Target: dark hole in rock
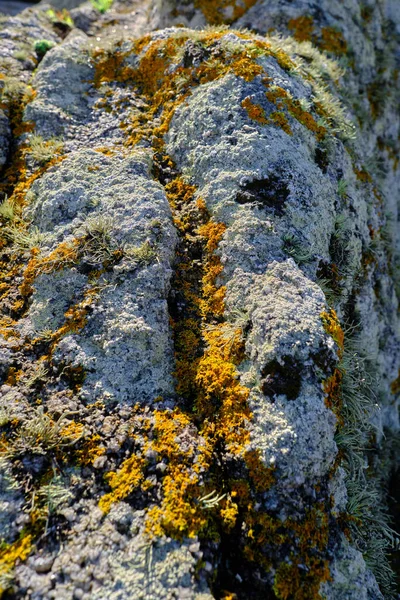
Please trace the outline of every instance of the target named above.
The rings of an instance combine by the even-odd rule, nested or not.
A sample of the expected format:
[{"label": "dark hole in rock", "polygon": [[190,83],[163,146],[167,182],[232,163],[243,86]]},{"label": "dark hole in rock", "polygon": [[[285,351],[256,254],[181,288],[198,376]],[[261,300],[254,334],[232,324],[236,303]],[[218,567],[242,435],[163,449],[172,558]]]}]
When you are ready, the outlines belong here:
[{"label": "dark hole in rock", "polygon": [[315,161],[318,166],[322,171],[324,173],[326,173],[328,168],[329,162],[327,150],[318,146],[315,151]]},{"label": "dark hole in rock", "polygon": [[255,203],[262,207],[272,208],[277,215],[283,215],[284,211],[284,205],[290,193],[287,183],[277,175],[270,175],[269,177],[261,180],[257,180],[247,183],[241,187],[236,196],[236,201],[240,204]]},{"label": "dark hole in rock", "polygon": [[325,373],[332,373],[336,365],[336,360],[330,349],[325,346],[321,344],[318,349],[318,351],[312,354],[312,358],[316,366],[320,369]]},{"label": "dark hole in rock", "polygon": [[185,44],[185,50],[183,58],[183,64],[184,68],[188,68],[192,66],[197,66],[203,61],[210,56],[210,52],[199,43],[194,42],[190,40]]},{"label": "dark hole in rock", "polygon": [[294,400],[299,396],[301,385],[301,368],[292,356],[287,356],[283,358],[283,365],[276,360],[271,361],[265,366],[261,374],[263,379],[262,384],[262,392],[273,400],[273,396],[281,394],[285,394],[288,400]]}]

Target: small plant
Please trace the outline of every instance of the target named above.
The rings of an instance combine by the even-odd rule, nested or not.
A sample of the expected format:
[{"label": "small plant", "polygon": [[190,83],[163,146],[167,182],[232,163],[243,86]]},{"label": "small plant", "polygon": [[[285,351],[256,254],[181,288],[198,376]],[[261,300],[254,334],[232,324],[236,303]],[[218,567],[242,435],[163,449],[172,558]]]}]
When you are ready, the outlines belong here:
[{"label": "small plant", "polygon": [[28,151],[27,151],[33,160],[37,163],[43,165],[50,161],[55,155],[59,155],[63,148],[63,142],[54,138],[48,140],[44,140],[42,136],[38,135],[33,135],[30,139],[30,147]]},{"label": "small plant", "polygon": [[12,200],[10,200],[6,197],[0,205],[0,217],[7,221],[13,221],[15,217],[15,208],[14,204]]},{"label": "small plant", "polygon": [[113,0],[91,0],[92,5],[101,13],[103,14],[108,10],[110,9],[113,3]]},{"label": "small plant", "polygon": [[348,182],[344,179],[343,178],[338,181],[337,191],[340,198],[344,200],[344,199],[348,198],[347,190],[348,186]]},{"label": "small plant", "polygon": [[374,573],[382,590],[390,596],[393,574],[387,558],[390,548],[395,546],[398,538],[395,532],[390,528],[388,516],[384,509],[384,490],[369,476],[370,470],[366,454],[373,433],[372,418],[377,408],[374,390],[378,382],[373,372],[373,366],[377,357],[368,355],[363,344],[354,332],[356,327],[346,329],[345,335],[344,352],[338,367],[342,374],[342,394],[343,402],[341,413],[343,422],[334,438],[343,456],[342,465],[346,473],[346,485],[348,496],[347,511],[350,516],[350,526],[353,544],[361,551],[368,566]]},{"label": "small plant", "polygon": [[39,331],[35,331],[35,341],[47,343],[51,341],[53,337],[54,333],[51,329],[44,329]]},{"label": "small plant", "polygon": [[333,286],[331,280],[327,278],[323,277],[317,277],[316,282],[323,292],[327,301],[330,306],[335,306],[339,300],[341,296],[340,292],[336,288],[336,286]]},{"label": "small plant", "polygon": [[0,407],[0,427],[2,427],[6,425],[10,422],[15,418],[15,415],[11,408],[7,405],[5,405]]},{"label": "small plant", "polygon": [[22,251],[29,250],[33,248],[40,247],[46,240],[48,236],[40,231],[37,227],[34,227],[29,231],[20,228],[14,225],[12,225],[5,228],[4,233],[5,237],[9,239],[17,250]]},{"label": "small plant", "polygon": [[73,412],[67,412],[61,415],[57,420],[53,420],[48,414],[44,412],[43,407],[39,406],[14,434],[6,453],[10,458],[30,454],[40,454],[45,455],[50,451],[74,445],[83,436],[77,436],[75,431],[68,432],[67,426],[74,422],[67,419],[74,414]]},{"label": "small plant", "polygon": [[151,244],[149,240],[146,240],[140,247],[134,248],[130,248],[124,249],[124,254],[129,258],[135,263],[139,265],[147,265],[152,263],[157,257],[157,252]]},{"label": "small plant", "polygon": [[59,10],[49,9],[45,12],[51,21],[54,25],[60,24],[69,28],[73,28],[73,20],[66,9]]},{"label": "small plant", "polygon": [[49,50],[55,46],[55,43],[52,41],[44,39],[40,39],[42,40],[37,40],[34,44],[34,49],[39,59],[42,59]]},{"label": "small plant", "polygon": [[218,495],[218,493],[214,490],[208,494],[198,499],[199,502],[202,509],[209,509],[213,508],[218,505],[220,501],[224,499],[226,496],[226,494]]},{"label": "small plant", "polygon": [[307,264],[313,260],[313,254],[304,248],[301,243],[294,235],[290,234],[285,234],[283,237],[283,249],[287,255],[293,258],[298,265]]},{"label": "small plant", "polygon": [[13,55],[14,58],[22,62],[26,61],[29,57],[28,53],[26,50],[22,49],[15,51]]},{"label": "small plant", "polygon": [[113,220],[108,216],[99,215],[89,219],[84,226],[84,242],[82,248],[82,257],[84,262],[92,266],[97,266],[111,262],[115,259],[116,248],[112,241]]},{"label": "small plant", "polygon": [[2,93],[3,97],[10,101],[20,101],[27,93],[29,88],[26,84],[16,78],[12,77],[6,77],[2,80],[3,84]]},{"label": "small plant", "polygon": [[58,512],[60,508],[68,502],[73,496],[72,492],[64,486],[61,477],[56,476],[51,480],[49,484],[41,486],[35,495],[37,498],[39,507],[35,507],[39,514],[39,518],[40,518],[46,521],[45,528],[45,534],[47,534],[49,522],[51,517]]},{"label": "small plant", "polygon": [[40,363],[32,374],[26,379],[25,384],[28,388],[34,386],[36,382],[41,380],[45,378],[48,372],[46,368],[43,363]]}]

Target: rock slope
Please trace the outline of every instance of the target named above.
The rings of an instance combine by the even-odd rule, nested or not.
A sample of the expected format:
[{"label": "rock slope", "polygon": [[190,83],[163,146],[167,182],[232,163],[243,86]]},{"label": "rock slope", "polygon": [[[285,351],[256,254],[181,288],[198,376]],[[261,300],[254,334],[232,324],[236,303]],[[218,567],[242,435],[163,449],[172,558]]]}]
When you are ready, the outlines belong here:
[{"label": "rock slope", "polygon": [[388,555],[398,539],[387,516],[385,489],[398,464],[400,370],[398,198],[399,104],[398,76],[400,13],[394,2],[300,2],[156,1],[146,4],[120,0],[103,14],[87,2],[70,11],[42,4],[15,17],[0,17],[0,165],[2,169],[0,216],[0,587],[4,598],[73,600],[184,599],[373,600],[396,597]]}]

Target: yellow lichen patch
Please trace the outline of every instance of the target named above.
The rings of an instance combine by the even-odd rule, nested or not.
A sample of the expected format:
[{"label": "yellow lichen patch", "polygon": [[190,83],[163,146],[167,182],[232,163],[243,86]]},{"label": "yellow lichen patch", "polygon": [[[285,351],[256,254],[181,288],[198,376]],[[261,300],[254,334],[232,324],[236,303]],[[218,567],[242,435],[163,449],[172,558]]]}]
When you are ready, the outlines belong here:
[{"label": "yellow lichen patch", "polygon": [[224,309],[225,287],[223,286],[218,287],[216,284],[217,279],[222,272],[223,268],[219,256],[215,255],[215,251],[227,227],[223,223],[219,223],[209,220],[206,224],[199,227],[198,234],[206,239],[206,249],[207,255],[203,278],[203,296],[200,302],[201,311],[204,318],[211,316],[216,317],[223,314]]},{"label": "yellow lichen patch", "polygon": [[275,480],[274,469],[266,466],[261,461],[259,449],[254,449],[256,450],[247,451],[244,456],[245,462],[249,471],[249,475],[257,492],[264,492],[269,489]]},{"label": "yellow lichen patch", "polygon": [[23,374],[23,370],[18,370],[14,367],[10,367],[8,371],[7,376],[5,383],[10,386],[15,386],[17,383],[21,378]]},{"label": "yellow lichen patch", "polygon": [[[129,121],[124,122],[122,126],[127,135],[126,146],[136,145],[143,137],[152,138],[153,147],[160,150],[163,145],[163,136],[168,130],[170,122],[177,108],[192,92],[192,88],[223,77],[228,73],[232,73],[248,82],[264,74],[264,68],[256,62],[257,54],[273,55],[284,69],[293,69],[296,65],[282,49],[273,50],[269,43],[258,40],[250,45],[228,53],[221,46],[221,55],[191,67],[182,66],[182,48],[186,41],[192,38],[188,32],[181,35],[162,40],[152,40],[148,37],[137,42],[134,46],[133,52],[139,54],[138,66],[134,68],[125,65],[124,59],[128,56],[118,47],[113,51],[117,58],[103,52],[95,52],[94,57],[96,73],[94,83],[98,86],[103,82],[116,81],[134,88],[145,101],[141,110],[135,112]],[[197,36],[197,41],[206,50],[214,45],[216,41],[223,37],[224,32],[205,32]],[[237,35],[245,40],[250,40],[250,36],[238,31]],[[156,116],[158,121],[157,125],[152,125],[152,121]]]},{"label": "yellow lichen patch", "polygon": [[339,424],[343,424],[343,418],[341,414],[343,402],[342,393],[342,383],[343,375],[341,371],[336,368],[331,376],[323,382],[323,389],[326,395],[325,400],[325,404],[328,408],[334,412],[338,419]]},{"label": "yellow lichen patch", "polygon": [[8,316],[0,317],[0,334],[7,340],[11,338],[19,338],[21,334],[17,331],[15,329],[16,322]]},{"label": "yellow lichen patch", "polygon": [[34,248],[31,252],[31,258],[24,272],[24,280],[20,288],[21,295],[25,297],[30,295],[33,290],[33,284],[38,275],[44,273],[48,274],[62,269],[70,265],[75,263],[78,257],[77,248],[79,244],[79,240],[73,240],[73,242],[66,241],[59,244],[48,256],[41,258],[39,248]]},{"label": "yellow lichen patch", "polygon": [[98,288],[95,286],[85,292],[83,300],[69,308],[65,313],[66,321],[53,335],[52,338],[53,345],[63,337],[71,333],[76,333],[82,330],[85,326],[87,322],[87,315],[89,310],[98,294]]},{"label": "yellow lichen patch", "polygon": [[227,449],[234,454],[243,455],[246,445],[249,441],[249,433],[246,427],[251,415],[247,402],[249,391],[240,384],[235,364],[243,355],[240,333],[232,331],[232,339],[227,338],[223,325],[208,328],[203,334],[207,346],[203,356],[199,362],[195,380],[197,385],[198,391],[196,402],[196,409],[203,422],[202,430],[207,437],[224,444]]},{"label": "yellow lichen patch", "polygon": [[299,560],[293,559],[292,564],[282,563],[278,568],[275,577],[273,588],[276,595],[279,600],[322,600],[319,590],[321,583],[330,579],[331,577],[327,561],[312,558],[307,570],[302,569],[302,566]]},{"label": "yellow lichen patch", "polygon": [[255,62],[254,59],[249,58],[245,56],[234,61],[231,68],[235,75],[243,79],[248,82],[250,82],[254,80],[256,76],[261,75],[264,73],[263,67]]},{"label": "yellow lichen patch", "polygon": [[290,518],[285,521],[275,534],[284,543],[291,543],[293,550],[290,557],[290,563],[281,563],[277,569],[273,589],[278,599],[285,600],[297,599],[302,600],[322,600],[319,591],[321,583],[330,579],[329,563],[323,556],[328,545],[329,529],[329,518],[325,507],[321,504],[309,510],[301,521],[296,521]]},{"label": "yellow lichen patch", "polygon": [[347,43],[340,31],[339,31],[333,27],[322,27],[319,34],[315,31],[313,18],[307,14],[296,18],[291,19],[288,24],[288,29],[293,32],[293,36],[298,42],[311,41],[322,50],[339,56],[347,53],[348,48]]},{"label": "yellow lichen patch", "polygon": [[293,38],[300,42],[307,41],[311,41],[314,29],[313,17],[306,15],[297,18],[293,18],[289,20],[288,27],[293,33]]},{"label": "yellow lichen patch", "polygon": [[[106,147],[100,147],[94,148],[94,151],[102,154],[106,156],[114,156],[116,152],[110,147],[104,146]],[[99,169],[99,167],[97,166],[91,166],[93,167],[88,167],[88,170],[90,170],[94,171]]]},{"label": "yellow lichen patch", "polygon": [[323,139],[327,132],[326,128],[318,124],[312,114],[302,108],[300,102],[291,98],[287,100],[287,107],[289,112],[294,118],[308,129],[314,133],[315,133],[318,140]]},{"label": "yellow lichen patch", "polygon": [[105,447],[100,444],[101,438],[99,434],[94,434],[83,443],[81,448],[77,451],[77,456],[78,462],[84,465],[90,465],[94,463],[94,461],[105,453]]},{"label": "yellow lichen patch", "polygon": [[[13,569],[17,562],[26,560],[32,549],[32,535],[27,535],[10,545],[7,545],[0,550],[0,578],[7,575]],[[0,595],[6,590],[0,585]]]},{"label": "yellow lichen patch", "polygon": [[363,183],[372,183],[372,177],[363,167],[359,169],[354,167],[354,171],[356,175],[357,179]]},{"label": "yellow lichen patch", "polygon": [[400,391],[400,370],[399,368],[399,373],[397,378],[392,382],[390,387],[392,394],[398,394]]},{"label": "yellow lichen patch", "polygon": [[219,514],[223,524],[224,529],[227,531],[231,530],[236,524],[239,511],[238,504],[232,500],[232,496],[227,496],[229,497],[221,502],[221,507],[219,511]]},{"label": "yellow lichen patch", "polygon": [[60,435],[69,439],[73,442],[78,440],[82,437],[84,430],[84,426],[82,423],[78,423],[74,421],[70,421],[65,427],[60,430]]},{"label": "yellow lichen patch", "polygon": [[334,309],[330,309],[329,313],[325,311],[321,313],[321,318],[326,332],[333,338],[336,343],[338,347],[338,355],[340,359],[343,355],[344,347],[344,332],[340,325],[338,318]]},{"label": "yellow lichen patch", "polygon": [[348,49],[346,40],[343,37],[342,33],[336,29],[332,27],[322,27],[321,32],[321,40],[318,46],[324,51],[332,53],[339,56],[347,53]]},{"label": "yellow lichen patch", "polygon": [[146,463],[143,457],[135,454],[124,461],[118,471],[108,473],[105,478],[113,491],[102,496],[99,502],[99,506],[105,513],[109,512],[112,505],[117,502],[123,500],[130,495],[133,491],[139,487],[143,480],[144,476],[143,471]]},{"label": "yellow lichen patch", "polygon": [[202,12],[208,24],[213,25],[230,24],[237,20],[241,17],[255,4],[257,0],[195,0],[194,3],[195,7],[201,9]]},{"label": "yellow lichen patch", "polygon": [[118,80],[118,79],[123,68],[123,64],[124,54],[117,51],[117,47],[111,52],[105,52],[102,50],[98,50],[93,53],[93,58],[96,62],[96,67],[94,79],[94,85],[98,87],[103,84]]},{"label": "yellow lichen patch", "polygon": [[328,523],[328,516],[323,505],[310,509],[302,521],[298,522],[291,519],[286,520],[285,525],[286,528],[296,533],[298,537],[298,546],[302,554],[312,549],[323,550],[327,547],[329,530]]},{"label": "yellow lichen patch", "polygon": [[266,117],[264,109],[259,105],[251,102],[250,97],[246,97],[241,104],[248,114],[249,118],[259,123],[264,125],[268,123],[268,119]]},{"label": "yellow lichen patch", "polygon": [[269,118],[272,122],[273,123],[280,128],[286,133],[289,135],[293,135],[293,134],[292,130],[284,113],[280,111],[275,111],[270,114]]},{"label": "yellow lichen patch", "polygon": [[204,442],[197,447],[198,443],[182,445],[179,438],[186,431],[185,440],[190,436],[189,429],[191,422],[189,416],[176,409],[172,411],[154,411],[154,430],[155,437],[150,446],[156,451],[159,457],[167,459],[168,471],[163,480],[163,497],[161,505],[152,508],[148,513],[146,525],[148,533],[153,536],[165,534],[180,538],[184,536],[194,537],[206,526],[208,518],[197,500],[199,494],[198,475],[201,470],[208,465],[211,454],[210,450]]},{"label": "yellow lichen patch", "polygon": [[[277,86],[269,86],[269,83],[267,82],[268,91],[266,92],[266,96],[269,101],[275,104],[280,111],[284,108],[300,123],[316,135],[318,140],[323,139],[327,133],[326,128],[318,124],[317,122],[311,113],[303,109],[299,100],[293,99],[289,93],[284,88]],[[277,119],[277,123],[288,133],[287,128],[290,128],[286,119],[283,121],[282,117],[285,117],[284,113],[279,112],[270,114],[270,118],[273,119],[274,114],[279,115],[279,120]]]}]

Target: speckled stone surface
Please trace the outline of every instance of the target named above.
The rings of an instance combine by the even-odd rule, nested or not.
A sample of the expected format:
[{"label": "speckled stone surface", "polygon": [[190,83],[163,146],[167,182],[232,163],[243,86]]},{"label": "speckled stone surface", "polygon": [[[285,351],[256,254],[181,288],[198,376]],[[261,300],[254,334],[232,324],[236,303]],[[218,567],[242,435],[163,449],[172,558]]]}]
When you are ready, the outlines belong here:
[{"label": "speckled stone surface", "polygon": [[[46,4],[0,20],[0,169],[0,537],[0,589],[16,600],[238,599],[381,600],[390,596],[383,546],[396,536],[384,519],[384,486],[395,466],[399,427],[400,332],[398,310],[399,89],[396,80],[400,19],[396,3],[322,2],[258,2],[244,12],[236,2],[218,4],[166,1],[143,3],[119,0],[103,15],[87,2],[66,13]],[[34,42],[47,40],[43,54]]]}]

